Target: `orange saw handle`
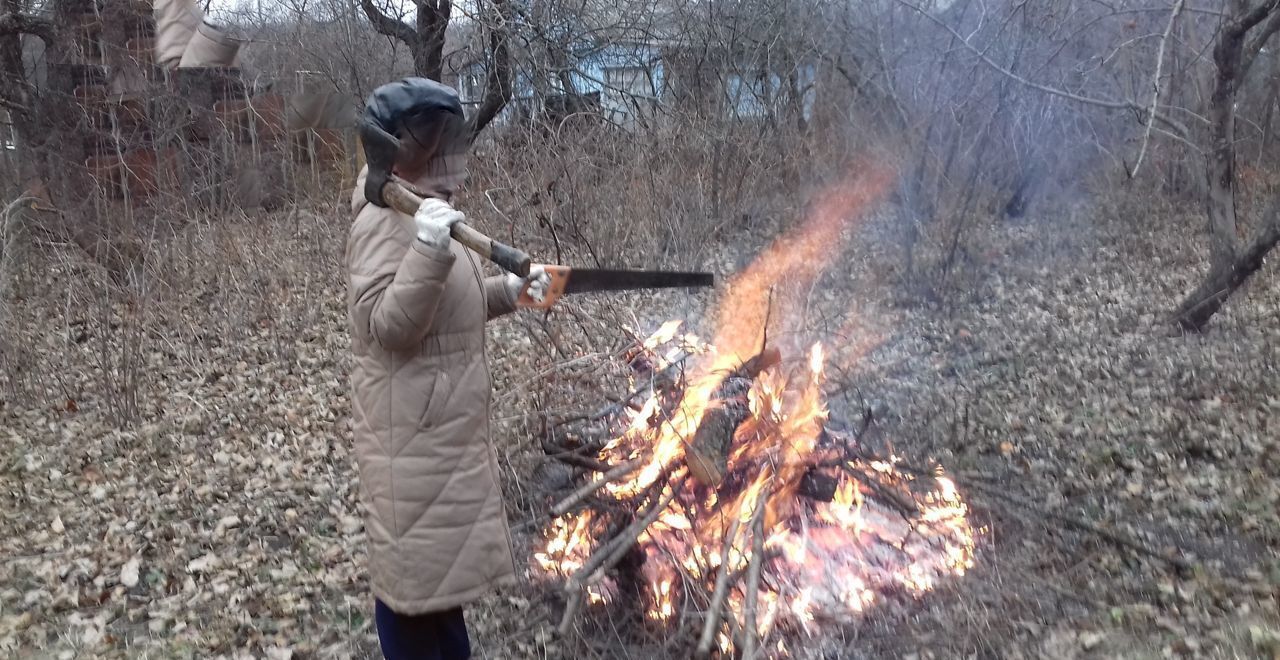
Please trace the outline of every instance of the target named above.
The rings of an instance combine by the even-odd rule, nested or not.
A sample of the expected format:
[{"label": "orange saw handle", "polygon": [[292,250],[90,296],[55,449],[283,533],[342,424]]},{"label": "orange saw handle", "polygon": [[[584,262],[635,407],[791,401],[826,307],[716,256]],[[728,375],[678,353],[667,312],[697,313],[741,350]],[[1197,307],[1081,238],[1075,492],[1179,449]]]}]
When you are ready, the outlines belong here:
[{"label": "orange saw handle", "polygon": [[544,310],[548,309],[556,303],[560,297],[564,295],[571,271],[569,267],[553,265],[543,265],[544,270],[549,277],[550,281],[542,301],[535,300],[528,293],[528,284],[523,288],[517,299],[517,306],[521,308]]}]

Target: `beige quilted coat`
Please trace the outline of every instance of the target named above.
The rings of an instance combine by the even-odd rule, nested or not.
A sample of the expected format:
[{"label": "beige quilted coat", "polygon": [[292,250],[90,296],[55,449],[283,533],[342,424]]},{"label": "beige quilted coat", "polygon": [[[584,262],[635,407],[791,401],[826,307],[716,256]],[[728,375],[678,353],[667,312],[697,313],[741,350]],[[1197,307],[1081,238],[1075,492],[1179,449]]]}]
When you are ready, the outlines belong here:
[{"label": "beige quilted coat", "polygon": [[369,565],[374,594],[397,613],[410,615],[447,609],[473,601],[493,587],[514,581],[515,569],[494,454],[489,441],[490,378],[484,347],[484,321],[512,311],[516,305],[499,277],[485,279],[473,255],[455,242],[449,252],[418,242],[412,217],[367,203],[363,196],[363,172],[351,200],[355,218],[347,243],[348,306],[354,362],[352,404],[355,444],[369,545]]}]

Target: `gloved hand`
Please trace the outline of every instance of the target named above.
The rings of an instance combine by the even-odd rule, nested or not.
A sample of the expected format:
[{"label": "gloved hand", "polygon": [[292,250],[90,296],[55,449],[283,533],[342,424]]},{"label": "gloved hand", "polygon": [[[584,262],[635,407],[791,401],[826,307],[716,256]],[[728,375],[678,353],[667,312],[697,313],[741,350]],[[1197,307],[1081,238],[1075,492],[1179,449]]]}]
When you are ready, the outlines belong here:
[{"label": "gloved hand", "polygon": [[414,220],[418,230],[418,238],[428,245],[441,249],[448,250],[450,242],[450,233],[453,226],[465,219],[465,215],[456,210],[445,201],[435,198],[427,198],[422,202],[414,216]]},{"label": "gloved hand", "polygon": [[529,297],[538,302],[543,301],[551,280],[542,265],[535,264],[530,267],[529,275],[523,278],[513,273],[507,273],[505,283],[513,299],[518,299],[521,294],[527,291]]}]

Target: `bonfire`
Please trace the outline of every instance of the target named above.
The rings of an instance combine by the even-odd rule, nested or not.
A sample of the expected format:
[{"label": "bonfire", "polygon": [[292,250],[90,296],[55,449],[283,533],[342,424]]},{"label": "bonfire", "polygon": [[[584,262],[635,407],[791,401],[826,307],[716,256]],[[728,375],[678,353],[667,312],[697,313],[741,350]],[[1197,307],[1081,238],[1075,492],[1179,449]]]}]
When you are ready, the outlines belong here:
[{"label": "bonfire", "polygon": [[824,397],[824,348],[817,341],[796,355],[788,355],[768,342],[769,319],[786,316],[787,296],[775,294],[813,283],[854,219],[861,216],[885,187],[886,177],[872,172],[835,186],[815,204],[803,226],[784,242],[774,244],[732,282],[719,308],[715,339],[707,343],[673,320],[639,343],[625,356],[635,378],[632,394],[592,418],[603,422],[603,436],[556,448],[559,455],[587,468],[583,485],[557,503],[535,562],[539,574],[563,582],[567,603],[561,624],[562,633],[584,608],[638,604],[652,626],[700,626],[698,652],[752,657],[789,655],[787,641],[812,634],[826,622],[850,621],[889,594],[924,594],[949,577],[963,575],[974,563],[974,536],[965,502],[941,469],[928,473],[900,469],[895,456],[871,453],[857,432],[832,430]]}]

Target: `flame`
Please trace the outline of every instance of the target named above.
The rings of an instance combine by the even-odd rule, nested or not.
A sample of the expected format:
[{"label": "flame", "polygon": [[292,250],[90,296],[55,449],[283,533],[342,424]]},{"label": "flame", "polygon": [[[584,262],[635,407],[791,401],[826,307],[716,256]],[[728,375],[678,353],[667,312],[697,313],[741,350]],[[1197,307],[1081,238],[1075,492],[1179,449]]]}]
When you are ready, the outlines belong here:
[{"label": "flame", "polygon": [[[775,242],[749,267],[732,280],[719,312],[714,342],[705,343],[673,320],[639,343],[648,363],[663,369],[685,352],[697,356],[695,366],[674,394],[653,393],[638,410],[618,421],[620,430],[598,455],[611,466],[632,461],[636,470],[601,491],[623,510],[650,502],[656,486],[675,497],[636,538],[644,557],[633,592],[607,578],[588,594],[591,603],[608,602],[614,593],[641,593],[646,617],[658,625],[671,621],[677,612],[705,604],[707,595],[690,598],[689,588],[710,591],[722,570],[739,577],[756,569],[761,577],[752,595],[738,577],[725,602],[725,617],[737,625],[723,625],[714,638],[722,652],[730,653],[751,609],[763,654],[787,655],[787,644],[765,639],[774,634],[814,634],[824,621],[853,617],[869,608],[887,591],[927,592],[951,575],[963,575],[973,564],[975,534],[968,520],[968,509],[954,483],[943,475],[916,479],[896,468],[897,457],[864,462],[844,458],[822,440],[828,413],[823,394],[827,353],[821,344],[813,344],[799,367],[774,366],[753,378],[745,395],[747,418],[735,429],[728,452],[725,480],[717,489],[695,484],[681,465],[706,412],[725,403],[716,399],[726,376],[761,349],[761,331],[778,287],[807,289],[835,255],[851,225],[887,187],[888,175],[879,170],[836,186],[813,205],[806,221],[786,237]],[[581,570],[601,543],[618,528],[603,514],[587,509],[556,518],[546,530],[546,543],[533,559],[541,574],[568,578]],[[816,471],[836,483],[829,503],[801,497],[802,483]],[[916,512],[907,516],[877,496],[877,488],[891,489]]]}]

